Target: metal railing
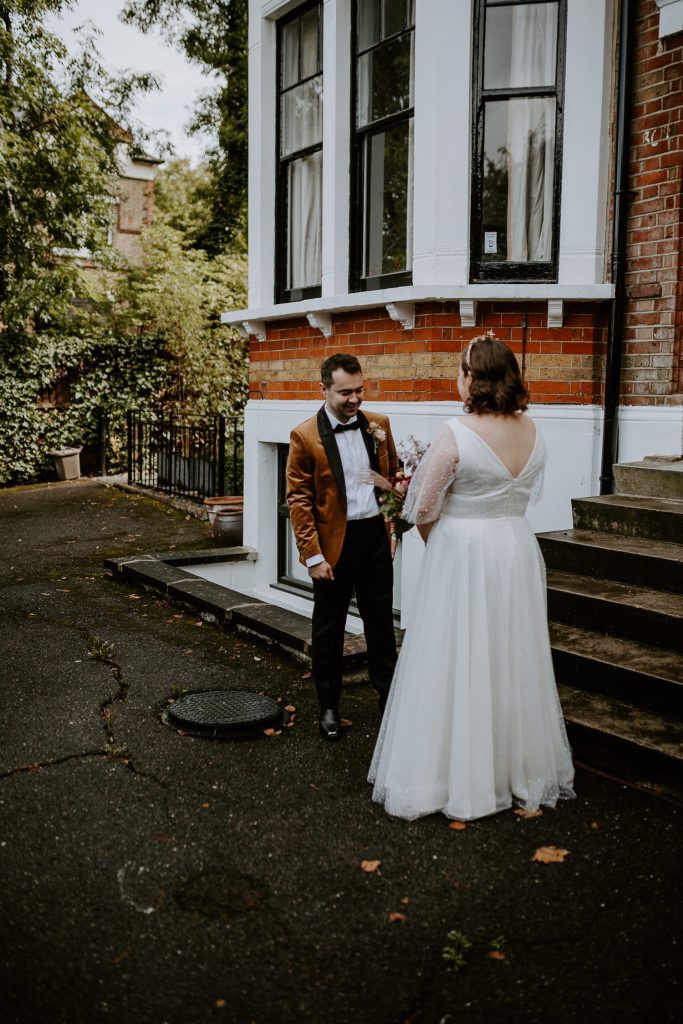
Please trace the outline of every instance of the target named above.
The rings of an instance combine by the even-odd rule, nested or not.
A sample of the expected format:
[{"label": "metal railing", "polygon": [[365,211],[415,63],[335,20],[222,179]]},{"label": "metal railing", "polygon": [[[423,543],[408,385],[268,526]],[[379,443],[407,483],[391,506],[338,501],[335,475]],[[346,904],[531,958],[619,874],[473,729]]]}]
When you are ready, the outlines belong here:
[{"label": "metal railing", "polygon": [[226,417],[222,415],[202,421],[194,420],[189,417],[151,410],[133,410],[128,412],[128,483],[199,501],[206,497],[241,494],[243,490],[243,421],[241,417]]}]

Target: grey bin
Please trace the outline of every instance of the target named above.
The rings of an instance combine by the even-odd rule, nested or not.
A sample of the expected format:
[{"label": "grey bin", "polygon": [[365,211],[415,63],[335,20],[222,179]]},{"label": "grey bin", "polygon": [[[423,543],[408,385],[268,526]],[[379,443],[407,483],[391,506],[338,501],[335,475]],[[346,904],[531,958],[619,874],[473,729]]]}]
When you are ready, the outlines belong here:
[{"label": "grey bin", "polygon": [[53,457],[58,480],[71,480],[80,478],[80,454],[82,446],[75,448],[65,448],[53,451],[50,453]]}]

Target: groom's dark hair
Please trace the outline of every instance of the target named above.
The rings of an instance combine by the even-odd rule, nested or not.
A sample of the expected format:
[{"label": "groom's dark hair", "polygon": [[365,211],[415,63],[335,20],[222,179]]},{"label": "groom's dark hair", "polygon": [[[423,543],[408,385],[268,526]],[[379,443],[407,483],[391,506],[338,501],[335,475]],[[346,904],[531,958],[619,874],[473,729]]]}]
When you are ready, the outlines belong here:
[{"label": "groom's dark hair", "polygon": [[350,374],[362,374],[362,368],[357,358],[351,354],[337,353],[326,358],[321,365],[321,382],[325,388],[331,387],[333,380],[333,374],[337,369],[341,369]]}]

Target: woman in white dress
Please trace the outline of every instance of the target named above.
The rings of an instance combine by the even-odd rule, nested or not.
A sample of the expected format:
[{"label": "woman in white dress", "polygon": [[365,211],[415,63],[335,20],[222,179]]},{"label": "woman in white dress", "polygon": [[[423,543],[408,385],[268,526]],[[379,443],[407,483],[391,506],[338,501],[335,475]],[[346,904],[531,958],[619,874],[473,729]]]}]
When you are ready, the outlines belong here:
[{"label": "woman in white dress", "polygon": [[553,672],[547,622],[545,568],[538,544],[524,513],[529,502],[539,493],[546,455],[542,437],[526,412],[528,397],[515,356],[503,342],[488,335],[473,339],[463,356],[457,384],[467,415],[448,420],[429,449],[411,482],[403,515],[416,525],[426,545],[411,624],[405,636],[368,777],[374,784],[373,796],[390,814],[409,819],[439,811],[454,819],[471,820],[517,805],[532,810],[573,796],[573,767]]}]

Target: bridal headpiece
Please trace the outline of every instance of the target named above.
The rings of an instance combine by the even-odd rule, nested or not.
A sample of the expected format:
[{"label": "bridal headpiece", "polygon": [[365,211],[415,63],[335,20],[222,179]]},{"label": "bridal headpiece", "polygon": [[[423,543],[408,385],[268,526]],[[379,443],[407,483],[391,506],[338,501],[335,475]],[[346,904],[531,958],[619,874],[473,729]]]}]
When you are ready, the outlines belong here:
[{"label": "bridal headpiece", "polygon": [[471,339],[465,352],[464,359],[465,365],[469,366],[471,350],[477,342],[488,339],[495,339],[495,335],[492,329],[484,334],[475,337]]}]

